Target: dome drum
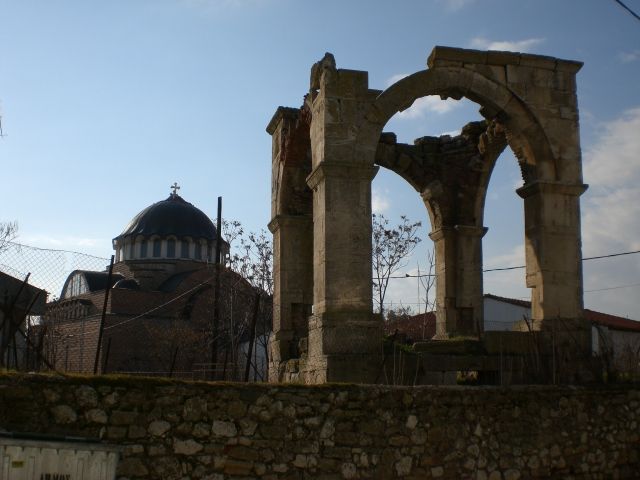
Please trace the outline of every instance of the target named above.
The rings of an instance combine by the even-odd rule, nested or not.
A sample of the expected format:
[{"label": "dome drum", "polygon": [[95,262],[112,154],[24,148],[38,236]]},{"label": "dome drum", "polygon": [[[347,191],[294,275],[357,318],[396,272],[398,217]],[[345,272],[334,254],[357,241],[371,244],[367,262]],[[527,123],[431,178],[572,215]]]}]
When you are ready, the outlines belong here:
[{"label": "dome drum", "polygon": [[[136,215],[122,233],[112,241],[116,254],[116,262],[169,260],[174,261],[184,260],[210,262],[214,262],[217,232],[213,223],[206,214],[173,192],[167,199],[153,204]],[[220,247],[222,259],[228,254],[229,244],[223,240]]]}]

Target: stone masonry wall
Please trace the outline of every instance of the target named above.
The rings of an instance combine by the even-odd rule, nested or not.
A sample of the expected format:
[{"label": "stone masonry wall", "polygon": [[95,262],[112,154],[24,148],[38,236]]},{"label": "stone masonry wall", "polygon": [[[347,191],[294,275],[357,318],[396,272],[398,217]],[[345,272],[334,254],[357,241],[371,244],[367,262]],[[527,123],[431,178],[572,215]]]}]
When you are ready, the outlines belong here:
[{"label": "stone masonry wall", "polygon": [[6,375],[0,377],[0,426],[3,430],[95,437],[124,448],[117,475],[121,479],[198,479],[219,480],[229,478],[299,479],[404,478],[478,479],[573,478],[633,478],[640,469],[640,386],[594,387],[514,387],[508,389],[493,387],[396,387],[335,384],[315,386],[195,383],[127,377],[58,377],[35,375]]}]

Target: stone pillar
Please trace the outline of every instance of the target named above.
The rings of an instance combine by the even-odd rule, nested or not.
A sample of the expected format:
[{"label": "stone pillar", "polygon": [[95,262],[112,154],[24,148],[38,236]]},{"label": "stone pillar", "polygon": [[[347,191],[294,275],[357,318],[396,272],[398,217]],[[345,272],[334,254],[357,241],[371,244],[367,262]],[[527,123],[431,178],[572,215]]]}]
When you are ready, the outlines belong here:
[{"label": "stone pillar", "polygon": [[311,111],[311,146],[313,170],[306,182],[313,192],[314,260],[314,312],[309,322],[308,356],[304,378],[307,383],[341,382],[370,383],[375,381],[381,370],[382,360],[382,321],[372,313],[371,228],[371,182],[376,171],[373,163],[375,150],[370,159],[355,158],[356,126],[360,121],[360,117],[377,94],[368,90],[368,76],[366,72],[336,69],[333,57],[328,53],[322,61],[313,66],[311,74],[311,92],[307,100]]},{"label": "stone pillar", "polygon": [[310,147],[308,125],[300,123],[300,109],[279,107],[266,129],[272,137],[272,219],[268,226],[273,235],[274,260],[273,333],[270,338],[269,375],[270,382],[290,380],[285,375],[288,360],[301,357],[298,347],[299,341],[307,335],[313,295],[313,246],[312,201],[305,179],[311,168],[308,153]]},{"label": "stone pillar", "polygon": [[[582,257],[581,246],[579,197],[586,189],[587,185],[544,182],[535,182],[519,188],[516,192],[524,199],[525,221],[526,283],[532,290],[531,296],[532,318],[535,330],[572,331],[581,331],[587,328],[583,324]],[[585,335],[584,341],[588,341],[589,336]]]},{"label": "stone pillar", "polygon": [[307,336],[308,329],[307,322],[313,300],[313,228],[312,219],[308,216],[278,215],[269,224],[269,228],[273,235],[274,260],[273,271],[274,278],[273,311],[273,333],[270,339],[270,381],[284,380],[281,376],[282,362],[299,357],[298,346],[299,340]]},{"label": "stone pillar", "polygon": [[456,305],[458,312],[458,321],[457,330],[460,335],[479,336],[483,333],[483,284],[482,261],[482,239],[488,229],[484,227],[464,225],[456,225],[455,229],[457,236],[457,253],[456,272],[457,282]]},{"label": "stone pillar", "polygon": [[457,255],[456,242],[456,231],[451,227],[439,227],[428,235],[434,241],[436,282],[436,339],[445,339],[458,333],[458,320],[456,306],[456,259]]},{"label": "stone pillar", "polygon": [[374,167],[354,166],[332,163],[321,163],[310,176],[308,182],[314,193],[314,311],[309,323],[309,346],[306,378],[308,383],[340,382],[370,383],[376,380],[382,361],[382,326],[380,320],[372,315],[371,231],[371,181],[376,171]]}]

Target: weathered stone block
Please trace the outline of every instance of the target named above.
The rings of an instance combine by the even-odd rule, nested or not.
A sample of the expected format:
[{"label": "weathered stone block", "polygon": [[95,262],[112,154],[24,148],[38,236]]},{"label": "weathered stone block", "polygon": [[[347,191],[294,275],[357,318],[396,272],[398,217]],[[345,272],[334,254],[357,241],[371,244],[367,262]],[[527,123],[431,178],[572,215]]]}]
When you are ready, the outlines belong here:
[{"label": "weathered stone block", "polygon": [[218,437],[235,437],[237,434],[237,429],[234,423],[232,422],[215,420],[212,425],[212,435]]},{"label": "weathered stone block", "polygon": [[169,422],[161,420],[157,420],[150,423],[148,429],[149,433],[153,436],[159,437],[164,435],[170,430],[171,426]]},{"label": "weathered stone block", "polygon": [[173,448],[174,453],[181,455],[193,455],[203,450],[203,445],[191,439],[184,440],[174,439]]},{"label": "weathered stone block", "polygon": [[141,459],[133,457],[134,458],[127,458],[122,460],[118,463],[117,472],[118,476],[139,477],[143,477],[148,475],[149,471]]},{"label": "weathered stone block", "polygon": [[53,416],[55,423],[60,424],[69,424],[74,423],[77,419],[77,414],[74,409],[67,405],[57,405],[50,410]]}]

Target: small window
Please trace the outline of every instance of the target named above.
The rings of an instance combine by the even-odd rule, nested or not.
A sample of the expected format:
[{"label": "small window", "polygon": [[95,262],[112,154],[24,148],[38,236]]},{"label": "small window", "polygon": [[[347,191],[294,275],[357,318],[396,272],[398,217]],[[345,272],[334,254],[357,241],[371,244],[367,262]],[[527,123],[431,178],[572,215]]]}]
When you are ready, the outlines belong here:
[{"label": "small window", "polygon": [[174,258],[175,256],[176,245],[176,241],[173,239],[169,239],[167,242],[167,257],[170,258]]},{"label": "small window", "polygon": [[141,242],[140,257],[142,258],[146,258],[147,256],[147,242],[148,241],[144,240]]},{"label": "small window", "polygon": [[189,242],[185,240],[181,240],[180,242],[181,246],[181,258],[189,258]]},{"label": "small window", "polygon": [[135,257],[135,242],[129,244],[129,259],[134,259]]},{"label": "small window", "polygon": [[156,258],[157,258],[161,256],[161,240],[159,239],[155,239],[153,242],[153,257]]},{"label": "small window", "polygon": [[201,260],[202,256],[202,247],[200,243],[196,243],[195,248],[195,257],[197,260]]}]

